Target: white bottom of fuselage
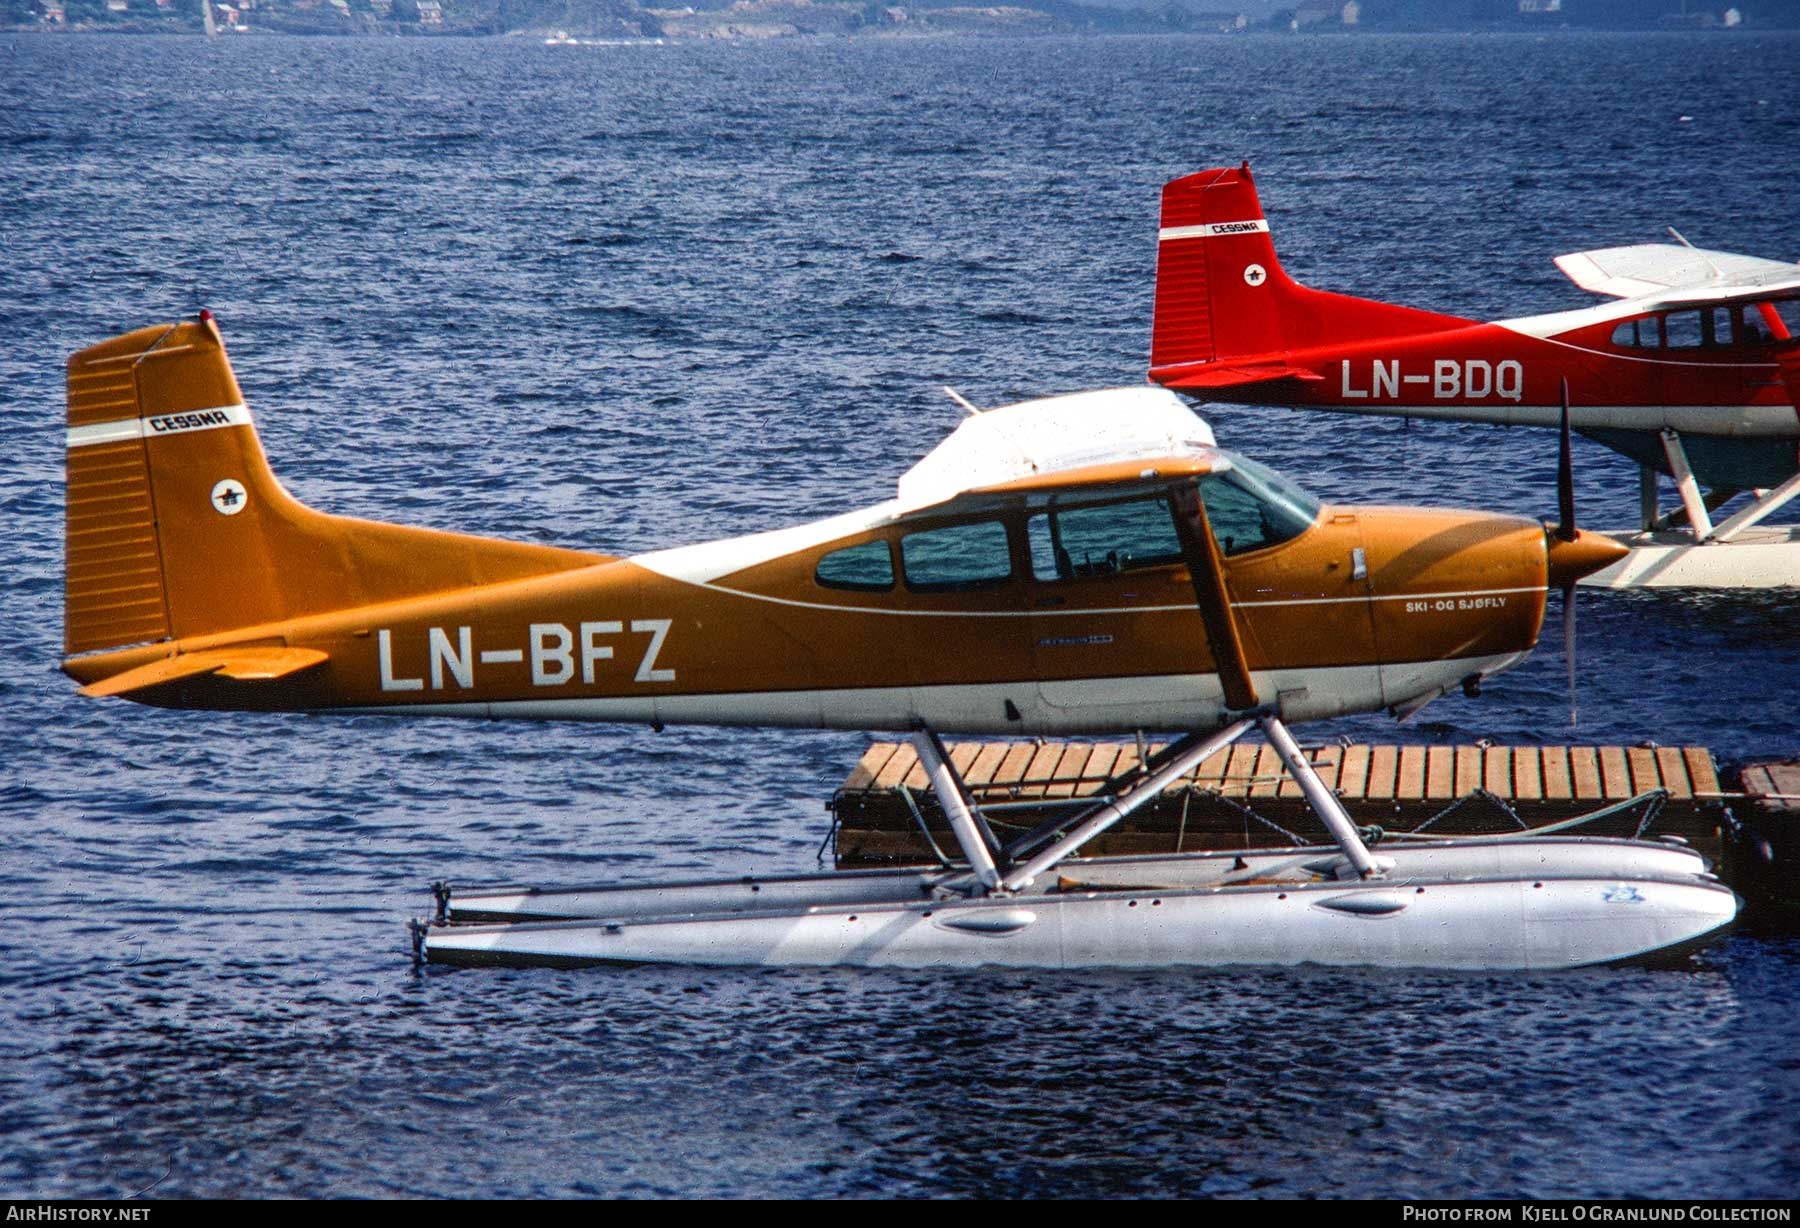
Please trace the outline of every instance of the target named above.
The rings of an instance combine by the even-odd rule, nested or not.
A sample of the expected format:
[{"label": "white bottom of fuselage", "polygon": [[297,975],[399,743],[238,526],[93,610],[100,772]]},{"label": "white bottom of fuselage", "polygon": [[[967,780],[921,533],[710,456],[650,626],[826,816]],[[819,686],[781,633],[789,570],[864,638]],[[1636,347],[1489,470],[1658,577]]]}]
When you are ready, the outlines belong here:
[{"label": "white bottom of fuselage", "polygon": [[1613,565],[1580,580],[1581,585],[1610,588],[1800,588],[1800,526],[1757,526],[1742,531],[1727,542],[1697,543],[1689,532],[1610,532],[1606,535],[1631,549],[1631,554]]},{"label": "white bottom of fuselage", "polygon": [[[938,686],[522,700],[484,703],[435,703],[360,709],[372,713],[507,719],[589,720],[603,722],[887,730],[907,730],[921,722],[941,732],[980,735],[1091,735],[1142,730],[1183,732],[1222,725],[1228,716],[1217,674],[1182,675]],[[1484,677],[1515,665],[1525,653],[1393,664],[1252,672],[1257,695],[1278,699],[1283,718],[1294,723],[1392,707],[1411,708],[1476,676]]]}]

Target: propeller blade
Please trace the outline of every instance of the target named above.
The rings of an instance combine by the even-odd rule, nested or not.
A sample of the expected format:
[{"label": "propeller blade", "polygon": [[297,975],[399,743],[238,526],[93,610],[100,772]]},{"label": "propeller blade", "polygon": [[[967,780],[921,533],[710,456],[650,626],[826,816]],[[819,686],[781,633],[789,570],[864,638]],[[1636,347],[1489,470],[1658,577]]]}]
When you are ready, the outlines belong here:
[{"label": "propeller blade", "polygon": [[1577,693],[1575,584],[1571,583],[1562,589],[1563,609],[1563,634],[1569,696],[1569,723],[1572,730],[1578,725]]},{"label": "propeller blade", "polygon": [[1573,541],[1577,534],[1574,505],[1569,386],[1565,376],[1561,382],[1560,446],[1557,486],[1559,517],[1556,535],[1561,541]]}]

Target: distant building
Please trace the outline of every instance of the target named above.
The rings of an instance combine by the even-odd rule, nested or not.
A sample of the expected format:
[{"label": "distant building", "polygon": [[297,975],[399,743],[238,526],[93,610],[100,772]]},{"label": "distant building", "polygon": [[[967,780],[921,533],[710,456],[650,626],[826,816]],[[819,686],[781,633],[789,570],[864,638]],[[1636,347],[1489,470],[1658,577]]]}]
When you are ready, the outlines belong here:
[{"label": "distant building", "polygon": [[41,0],[42,20],[47,24],[66,24],[66,12],[59,0]]},{"label": "distant building", "polygon": [[439,0],[417,0],[417,7],[419,15],[419,21],[421,25],[439,26],[443,25],[443,12]]},{"label": "distant building", "polygon": [[127,11],[128,7],[128,0],[106,0],[106,7],[110,12],[117,13],[122,13]]},{"label": "distant building", "polygon": [[1350,27],[1359,24],[1362,10],[1360,0],[1344,0],[1338,4],[1314,4],[1304,5],[1293,10],[1289,22],[1289,29],[1296,31],[1317,26],[1336,25]]},{"label": "distant building", "polygon": [[1517,12],[1522,15],[1552,14],[1562,12],[1562,0],[1517,0]]}]

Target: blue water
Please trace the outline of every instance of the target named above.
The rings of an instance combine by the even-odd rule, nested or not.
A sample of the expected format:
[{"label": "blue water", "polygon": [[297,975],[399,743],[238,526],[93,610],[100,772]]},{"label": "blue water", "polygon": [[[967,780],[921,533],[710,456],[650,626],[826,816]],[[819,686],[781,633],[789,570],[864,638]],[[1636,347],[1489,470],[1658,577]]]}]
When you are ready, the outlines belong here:
[{"label": "blue water", "polygon": [[[1308,282],[1475,316],[1521,314],[1584,302],[1549,263],[1556,252],[1659,238],[1668,224],[1704,245],[1792,259],[1800,141],[1800,37],[1652,36],[958,40],[572,48],[510,42],[6,37],[0,53],[0,421],[11,446],[0,476],[8,583],[0,633],[0,1195],[648,1195],[1791,1196],[1800,1182],[1800,941],[1740,933],[1677,969],[1497,977],[1306,972],[1105,976],[644,970],[413,973],[404,928],[434,878],[562,883],[811,867],[829,793],[862,749],[856,736],[175,714],[79,698],[59,673],[63,358],[82,345],[205,305],[216,312],[278,473],[302,499],[331,511],[623,552],[780,525],[874,501],[961,416],[941,384],[983,403],[1141,380],[1147,347],[1157,190],[1172,175],[1250,157],[1289,270]],[[1594,595],[1581,608],[1583,739],[1707,744],[1727,758],[1795,753],[1800,617],[1792,596]],[[1551,515],[1556,447],[1549,433],[1210,409],[1218,434],[1336,499],[1456,503]],[[1302,733],[1421,741],[1566,738],[1563,662],[1552,647],[1472,700],[1443,699],[1406,727],[1371,717]],[[1578,440],[1584,523],[1630,524],[1636,478],[1624,461]]]}]

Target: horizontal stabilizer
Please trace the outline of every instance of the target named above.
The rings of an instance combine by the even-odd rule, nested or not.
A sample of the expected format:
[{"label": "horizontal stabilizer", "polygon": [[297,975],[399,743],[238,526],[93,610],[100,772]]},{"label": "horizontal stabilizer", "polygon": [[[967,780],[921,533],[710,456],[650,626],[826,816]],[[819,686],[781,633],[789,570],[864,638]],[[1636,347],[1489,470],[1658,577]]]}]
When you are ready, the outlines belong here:
[{"label": "horizontal stabilizer", "polygon": [[1669,244],[1641,244],[1567,254],[1555,258],[1556,265],[1579,287],[1594,293],[1622,298],[1650,298],[1658,305],[1688,305],[1760,298],[1788,292],[1800,292],[1800,265],[1767,259]]},{"label": "horizontal stabilizer", "polygon": [[1192,365],[1190,370],[1179,367],[1156,369],[1151,377],[1166,387],[1188,390],[1233,388],[1290,379],[1312,382],[1322,381],[1323,377],[1311,370],[1280,363],[1251,363],[1247,364],[1206,363]]},{"label": "horizontal stabilizer", "polygon": [[319,650],[285,647],[246,647],[203,651],[172,656],[101,680],[81,688],[81,694],[92,697],[105,697],[133,693],[198,675],[215,674],[241,682],[267,681],[282,678],[313,667],[327,660],[329,655]]}]

